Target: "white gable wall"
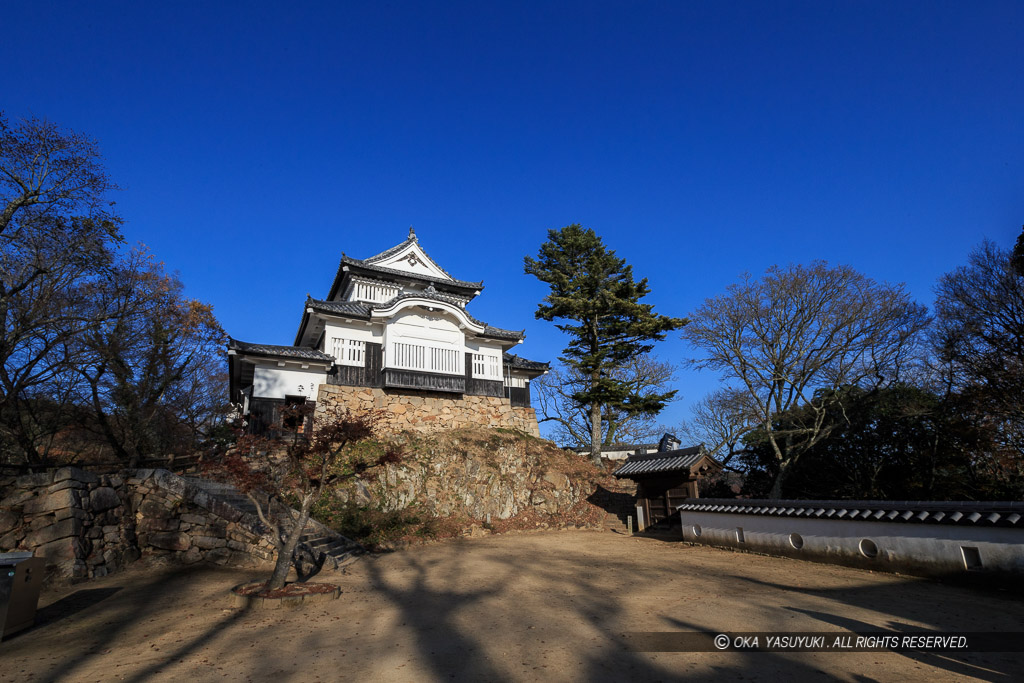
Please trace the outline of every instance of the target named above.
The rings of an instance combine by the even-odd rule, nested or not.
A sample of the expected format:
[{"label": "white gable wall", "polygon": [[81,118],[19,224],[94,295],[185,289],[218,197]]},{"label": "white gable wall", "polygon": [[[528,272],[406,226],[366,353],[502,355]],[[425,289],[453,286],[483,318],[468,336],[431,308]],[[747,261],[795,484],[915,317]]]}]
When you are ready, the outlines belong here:
[{"label": "white gable wall", "polygon": [[284,367],[267,365],[257,365],[254,372],[253,391],[253,397],[283,399],[287,395],[305,396],[310,400],[316,400],[319,386],[326,383],[326,372],[321,368],[312,368],[304,369],[297,365],[288,365]]},{"label": "white gable wall", "polygon": [[380,266],[431,278],[436,280],[449,281],[453,278],[444,273],[423,251],[417,243],[412,243],[397,253],[384,260],[374,262],[374,265]]}]

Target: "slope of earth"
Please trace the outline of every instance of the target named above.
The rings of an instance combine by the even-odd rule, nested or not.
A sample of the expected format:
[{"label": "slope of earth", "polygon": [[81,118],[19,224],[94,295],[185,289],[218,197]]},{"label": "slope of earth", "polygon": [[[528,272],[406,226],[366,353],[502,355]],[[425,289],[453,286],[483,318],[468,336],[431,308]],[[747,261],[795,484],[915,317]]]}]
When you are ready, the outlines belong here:
[{"label": "slope of earth", "polygon": [[[600,528],[607,514],[606,496],[594,496],[595,492],[617,488],[615,480],[585,457],[557,447],[552,442],[504,429],[469,428],[425,435],[406,433],[390,439],[405,453],[402,461],[372,470],[332,491],[314,512],[317,518],[347,534],[360,537],[359,530],[351,527],[363,524],[378,531],[388,525],[429,526],[429,535],[442,536],[550,528]],[[359,447],[372,450],[386,448],[382,442],[367,442]],[[357,509],[366,514],[354,519]]]}]

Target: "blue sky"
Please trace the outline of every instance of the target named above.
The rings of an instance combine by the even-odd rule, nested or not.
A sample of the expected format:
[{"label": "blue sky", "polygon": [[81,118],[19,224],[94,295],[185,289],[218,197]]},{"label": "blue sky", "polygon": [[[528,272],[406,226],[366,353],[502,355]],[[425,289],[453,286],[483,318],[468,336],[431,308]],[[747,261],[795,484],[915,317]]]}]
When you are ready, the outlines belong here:
[{"label": "blue sky", "polygon": [[[143,241],[183,279],[191,296],[211,303],[228,333],[246,341],[291,344],[306,293],[325,296],[342,251],[363,258],[403,240],[411,223],[428,252],[457,278],[485,280],[486,290],[470,307],[475,316],[497,326],[528,329],[521,355],[540,360],[555,359],[566,342],[552,325],[532,319],[545,287],[522,273],[522,256],[535,255],[548,230],[577,222],[594,229],[650,283],[656,311],[682,316],[748,271],[816,259],[848,264],[880,281],[905,282],[916,299],[930,307],[935,279],[958,265],[985,236],[1009,247],[1024,224],[1024,2],[553,2],[244,3],[240,2],[65,2],[14,3],[5,8],[0,105],[10,119],[36,114],[98,138],[111,176],[125,189],[116,196],[130,242]],[[677,384],[683,397],[662,416],[675,425],[717,379],[684,369]],[[674,338],[658,348],[664,359],[686,358],[686,345]]]}]

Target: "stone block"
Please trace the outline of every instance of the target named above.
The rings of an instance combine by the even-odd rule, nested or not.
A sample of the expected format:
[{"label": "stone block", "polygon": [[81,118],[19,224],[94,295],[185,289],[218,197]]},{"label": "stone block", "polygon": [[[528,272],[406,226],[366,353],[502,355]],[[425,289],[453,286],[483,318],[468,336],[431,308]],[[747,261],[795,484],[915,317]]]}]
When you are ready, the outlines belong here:
[{"label": "stone block", "polygon": [[156,518],[160,519],[172,516],[172,511],[159,497],[151,495],[146,497],[137,507],[137,512],[145,518]]},{"label": "stone block", "polygon": [[153,469],[137,469],[129,479],[129,484],[141,483],[148,479],[153,475],[154,471]]},{"label": "stone block", "polygon": [[0,535],[3,535],[21,524],[22,519],[20,514],[17,514],[11,510],[0,509]]},{"label": "stone block", "polygon": [[53,483],[53,472],[44,472],[24,475],[22,475],[16,478],[15,485],[18,488],[27,489],[47,486]]},{"label": "stone block", "polygon": [[137,526],[137,530],[141,532],[179,531],[179,520],[171,517],[165,518],[145,518],[138,522]]},{"label": "stone block", "polygon": [[20,506],[27,501],[35,498],[35,491],[26,489],[14,492],[0,500],[0,509],[8,509]]},{"label": "stone block", "polygon": [[188,513],[184,513],[180,515],[180,519],[183,523],[196,524],[204,524],[207,522],[207,518],[201,515]]},{"label": "stone block", "polygon": [[81,533],[82,527],[82,523],[79,519],[72,517],[52,524],[32,532],[25,537],[24,544],[29,547],[37,547],[62,538],[77,536]]},{"label": "stone block", "polygon": [[73,479],[88,484],[95,484],[99,482],[99,477],[95,474],[76,467],[65,467],[56,471],[53,476],[53,483],[60,482],[69,479]]},{"label": "stone block", "polygon": [[154,484],[158,487],[167,491],[173,492],[179,496],[184,494],[188,485],[185,479],[166,470],[156,470],[153,475]]},{"label": "stone block", "polygon": [[117,493],[113,488],[104,486],[94,489],[89,495],[90,501],[93,511],[102,511],[117,507],[121,504],[121,500]]},{"label": "stone block", "polygon": [[83,558],[88,554],[84,543],[78,538],[69,537],[56,540],[34,548],[34,556],[43,558],[47,565],[51,565]]},{"label": "stone block", "polygon": [[47,492],[54,492],[69,488],[82,489],[87,489],[88,485],[75,479],[65,479],[48,487]]},{"label": "stone block", "polygon": [[220,538],[209,536],[193,536],[192,540],[195,546],[202,549],[211,549],[226,546],[228,541],[224,538]]},{"label": "stone block", "polygon": [[23,509],[24,514],[38,514],[63,508],[78,507],[79,500],[77,490],[75,489],[64,489],[59,491],[40,496],[24,504]]},{"label": "stone block", "polygon": [[226,564],[231,556],[231,551],[225,547],[221,547],[210,550],[204,555],[207,562],[211,562],[220,565]]},{"label": "stone block", "polygon": [[28,531],[35,531],[53,524],[59,520],[53,515],[49,514],[45,514],[36,517],[28,523]]},{"label": "stone block", "polygon": [[23,531],[19,528],[15,528],[15,529],[0,537],[0,550],[11,550],[18,547],[24,535]]},{"label": "stone block", "polygon": [[149,535],[148,541],[148,545],[162,549],[176,551],[187,551],[191,545],[191,538],[186,534],[179,532],[157,532]]}]

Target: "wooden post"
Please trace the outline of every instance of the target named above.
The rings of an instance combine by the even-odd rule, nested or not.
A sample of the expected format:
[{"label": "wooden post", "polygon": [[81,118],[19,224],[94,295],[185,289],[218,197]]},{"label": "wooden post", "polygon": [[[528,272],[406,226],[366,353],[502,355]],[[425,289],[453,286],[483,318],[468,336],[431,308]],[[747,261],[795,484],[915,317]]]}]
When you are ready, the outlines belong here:
[{"label": "wooden post", "polygon": [[629,535],[632,536],[633,534],[633,516],[628,514],[627,519],[627,530]]}]

